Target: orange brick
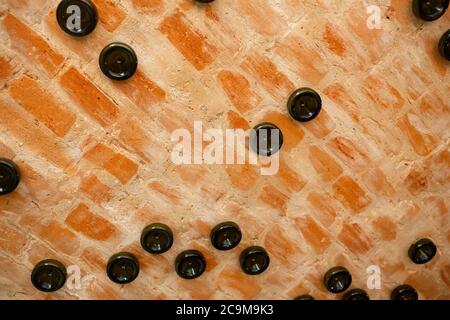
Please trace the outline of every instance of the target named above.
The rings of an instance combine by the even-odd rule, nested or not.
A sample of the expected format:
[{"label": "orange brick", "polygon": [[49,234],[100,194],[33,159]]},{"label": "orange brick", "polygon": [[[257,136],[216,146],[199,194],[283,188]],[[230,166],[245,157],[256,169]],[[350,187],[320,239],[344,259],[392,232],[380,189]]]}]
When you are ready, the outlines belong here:
[{"label": "orange brick", "polygon": [[281,192],[273,186],[271,185],[265,185],[262,190],[259,196],[259,199],[270,207],[279,211],[280,215],[284,216],[286,213],[287,207],[287,203],[289,199],[289,197]]},{"label": "orange brick", "polygon": [[64,145],[48,134],[41,130],[37,124],[22,113],[16,108],[9,105],[0,100],[0,108],[2,111],[2,115],[0,118],[0,126],[6,129],[11,134],[21,141],[26,143],[26,147],[33,150],[47,159],[55,165],[65,168],[73,161],[72,157]]},{"label": "orange brick", "polygon": [[411,275],[406,278],[404,282],[414,287],[423,297],[423,298],[433,300],[437,295],[440,291],[441,286],[439,284],[434,274],[427,271],[418,271]]},{"label": "orange brick", "polygon": [[115,85],[119,90],[139,107],[144,110],[148,110],[153,104],[164,101],[166,96],[165,91],[161,89],[158,85],[147,77],[142,71],[138,69],[135,74],[131,78],[126,81],[116,82]]},{"label": "orange brick", "polygon": [[59,137],[64,137],[74,124],[76,119],[75,115],[72,111],[55,100],[50,93],[40,87],[35,80],[27,76],[24,76],[10,83],[9,90],[10,95],[26,110],[30,113],[37,119],[42,122]]},{"label": "orange brick", "polygon": [[311,48],[308,44],[308,42],[301,38],[296,36],[289,36],[279,44],[278,44],[275,51],[285,62],[290,69],[297,74],[301,75],[302,78],[314,84],[318,84],[326,75],[327,69],[324,62],[321,57],[319,52],[317,52],[315,48]]},{"label": "orange brick", "polygon": [[180,165],[175,168],[176,173],[177,173],[184,182],[191,185],[198,185],[204,178],[206,174],[206,168],[201,165],[192,165],[186,166]]},{"label": "orange brick", "polygon": [[275,124],[279,127],[283,134],[284,141],[283,148],[289,150],[297,146],[302,140],[304,136],[304,133],[300,126],[288,116],[284,114],[275,111],[267,113],[264,117],[264,121],[271,122]]},{"label": "orange brick", "polygon": [[343,56],[346,53],[347,49],[345,44],[346,42],[342,37],[337,31],[337,27],[333,25],[330,23],[326,23],[323,38],[325,41],[329,49],[335,54],[339,56]]},{"label": "orange brick", "polygon": [[382,216],[377,218],[372,221],[372,224],[375,229],[380,235],[383,240],[389,241],[394,240],[396,239],[397,231],[397,227],[394,221],[388,217],[386,216]]},{"label": "orange brick", "polygon": [[321,254],[331,245],[331,240],[329,236],[323,228],[317,224],[317,223],[310,215],[306,215],[302,217],[295,219],[295,225],[300,229],[302,233],[304,238],[313,249],[316,253]]},{"label": "orange brick", "polygon": [[270,4],[270,1],[263,0],[258,2],[246,1],[239,1],[237,2],[239,14],[245,16],[248,20],[253,28],[259,33],[264,36],[271,36],[275,35],[279,32],[285,28],[286,24],[285,20],[276,12]]},{"label": "orange brick", "polygon": [[11,159],[15,157],[16,154],[15,153],[13,150],[1,141],[0,142],[0,153],[2,157]]},{"label": "orange brick", "polygon": [[448,288],[450,288],[450,265],[447,265],[443,266],[440,272],[441,277],[443,281]]},{"label": "orange brick", "polygon": [[335,83],[330,85],[323,90],[323,93],[329,98],[336,103],[336,106],[340,108],[345,112],[356,122],[360,122],[361,114],[360,109],[358,105],[352,97],[350,93],[339,83]]},{"label": "orange brick", "polygon": [[290,80],[281,72],[277,68],[271,60],[258,53],[248,55],[241,65],[242,68],[253,76],[265,89],[268,93],[278,100],[284,101],[294,89],[294,86]]},{"label": "orange brick", "polygon": [[64,57],[52,49],[45,40],[36,33],[21,21],[9,13],[7,13],[3,19],[3,24],[10,37],[12,47],[21,53],[33,63],[37,63],[39,65],[46,71],[49,76],[54,76],[64,62]]},{"label": "orange brick", "polygon": [[334,221],[337,215],[335,206],[333,203],[332,199],[329,195],[323,194],[313,191],[308,194],[307,199],[310,205],[314,210],[315,215],[319,220],[325,227],[329,227]]},{"label": "orange brick", "polygon": [[119,136],[119,140],[124,148],[128,150],[136,153],[143,159],[148,162],[150,162],[151,158],[159,147],[154,143],[153,138],[151,134],[148,130],[145,130],[140,126],[138,118],[133,116],[127,116],[121,119],[120,119],[116,126],[116,128],[120,130]]},{"label": "orange brick", "polygon": [[363,189],[349,176],[343,176],[336,181],[333,185],[333,190],[338,200],[345,206],[350,209],[355,213],[357,213],[364,209],[371,201],[370,199]]},{"label": "orange brick", "polygon": [[88,195],[91,200],[98,204],[109,201],[111,198],[111,189],[99,180],[97,176],[93,174],[82,177],[80,188],[81,191]]},{"label": "orange brick", "polygon": [[369,29],[367,26],[367,17],[362,15],[361,12],[365,12],[366,8],[362,3],[358,3],[354,6],[352,6],[344,13],[350,32],[358,37],[358,42],[359,44],[369,56],[372,63],[374,63],[380,59],[393,44],[393,40],[384,28],[378,29]]},{"label": "orange brick", "polygon": [[322,109],[322,110],[317,118],[310,122],[304,123],[303,126],[308,130],[315,136],[320,139],[325,137],[331,133],[335,128],[335,124],[332,120],[328,114],[327,110]]},{"label": "orange brick", "polygon": [[252,189],[256,184],[259,178],[260,174],[258,170],[253,166],[249,164],[245,164],[241,165],[226,165],[225,169],[229,179],[232,185],[240,190],[245,191]]},{"label": "orange brick", "polygon": [[309,151],[309,158],[314,168],[318,174],[324,181],[329,182],[334,180],[340,176],[343,171],[340,165],[330,156],[318,146],[310,146]]},{"label": "orange brick", "polygon": [[104,241],[110,240],[118,235],[119,232],[116,227],[107,220],[99,215],[92,212],[89,209],[85,204],[81,203],[66,217],[65,222],[66,224],[76,231],[83,234],[88,237],[95,240]]},{"label": "orange brick", "polygon": [[372,244],[370,239],[364,232],[360,226],[356,223],[344,223],[338,237],[339,241],[341,241],[352,253],[359,254],[363,254],[367,252],[371,248]]},{"label": "orange brick", "polygon": [[255,93],[251,86],[249,82],[244,76],[239,73],[225,70],[223,70],[218,74],[218,78],[225,92],[231,101],[238,110],[242,113],[247,112],[257,107],[261,101],[260,96]]},{"label": "orange brick", "polygon": [[250,129],[250,126],[248,122],[242,117],[239,114],[232,110],[230,110],[227,114],[227,116],[229,124],[229,129],[241,129],[246,130]]},{"label": "orange brick", "polygon": [[388,197],[392,197],[396,192],[384,173],[380,168],[370,168],[362,177],[365,184],[371,191],[379,195],[383,195]]},{"label": "orange brick", "polygon": [[88,115],[104,127],[108,127],[117,120],[119,112],[118,107],[101,91],[89,80],[78,72],[75,68],[71,68],[60,77],[59,82],[72,98]]},{"label": "orange brick", "polygon": [[287,232],[283,228],[278,225],[274,225],[270,227],[270,231],[266,235],[264,239],[264,245],[269,254],[275,261],[279,262],[281,266],[291,268],[296,266],[295,259],[297,257],[302,253],[298,245],[294,243],[292,239],[287,236]]},{"label": "orange brick", "polygon": [[5,220],[1,219],[0,222],[0,251],[10,255],[16,256],[20,254],[21,250],[25,247],[27,241],[27,237],[19,230],[11,225]]},{"label": "orange brick", "polygon": [[116,30],[120,25],[126,17],[126,13],[122,10],[118,4],[112,1],[94,0],[93,1],[97,8],[98,12],[99,19],[100,21],[107,31],[112,32]]},{"label": "orange brick", "polygon": [[139,10],[148,13],[154,14],[159,13],[163,10],[164,6],[164,2],[161,0],[132,0],[133,5]]},{"label": "orange brick", "polygon": [[196,241],[195,240],[192,244],[192,248],[201,252],[204,256],[206,263],[206,271],[208,272],[213,270],[219,263],[216,257],[208,248]]},{"label": "orange brick", "polygon": [[178,280],[177,284],[178,284],[182,292],[186,292],[189,295],[190,299],[199,300],[209,300],[213,299],[215,291],[211,285],[210,281],[200,278],[187,281]]},{"label": "orange brick", "polygon": [[108,147],[102,144],[98,144],[88,151],[84,156],[87,159],[96,165],[102,167],[119,180],[123,184],[127,184],[136,174],[138,169],[138,165],[132,161],[121,154],[115,152]]},{"label": "orange brick", "polygon": [[90,268],[95,269],[98,271],[104,271],[106,267],[107,261],[103,256],[100,251],[99,252],[96,248],[90,247],[86,247],[83,251],[80,257]]},{"label": "orange brick", "polygon": [[423,124],[420,124],[421,121],[418,117],[411,113],[405,115],[401,118],[397,124],[398,126],[406,136],[414,151],[419,155],[423,156],[427,155],[436,147],[437,143],[436,139],[429,133],[426,132],[429,130],[423,130]]},{"label": "orange brick", "polygon": [[0,56],[0,81],[6,80],[10,77],[13,68],[10,61],[12,60],[8,57]]},{"label": "orange brick", "polygon": [[172,15],[165,18],[159,27],[159,29],[179,51],[197,70],[201,70],[214,61],[218,53],[216,48],[210,44],[205,36],[193,28],[186,18],[184,14],[178,11]]},{"label": "orange brick", "polygon": [[247,276],[239,269],[231,266],[225,266],[223,269],[214,280],[214,284],[223,289],[224,290],[231,289],[239,293],[240,298],[245,299],[252,299],[260,293],[262,289],[254,280]]},{"label": "orange brick", "polygon": [[182,198],[182,197],[177,190],[170,187],[159,182],[155,181],[148,184],[148,187],[162,195],[174,204],[179,204]]},{"label": "orange brick", "polygon": [[361,145],[360,145],[354,141],[342,136],[338,136],[329,141],[327,145],[336,156],[345,164],[352,170],[359,169],[364,170],[372,162],[366,151],[362,149]]},{"label": "orange brick", "polygon": [[28,215],[24,215],[20,220],[20,224],[28,229],[42,239],[48,242],[55,249],[70,256],[76,254],[80,247],[80,241],[76,234],[59,222],[55,220],[43,221],[39,217]]},{"label": "orange brick", "polygon": [[302,190],[306,184],[307,182],[302,176],[295,171],[291,169],[288,165],[286,161],[281,161],[280,163],[279,170],[275,176],[291,191],[298,192]]},{"label": "orange brick", "polygon": [[429,172],[423,168],[417,167],[419,166],[413,166],[410,171],[404,180],[404,184],[406,188],[407,188],[412,195],[417,195],[425,191],[426,191],[429,186]]},{"label": "orange brick", "polygon": [[375,106],[387,109],[399,109],[403,107],[405,103],[405,101],[398,90],[394,86],[387,82],[386,77],[384,77],[382,72],[367,77],[361,89],[369,99],[373,102],[374,106]]}]

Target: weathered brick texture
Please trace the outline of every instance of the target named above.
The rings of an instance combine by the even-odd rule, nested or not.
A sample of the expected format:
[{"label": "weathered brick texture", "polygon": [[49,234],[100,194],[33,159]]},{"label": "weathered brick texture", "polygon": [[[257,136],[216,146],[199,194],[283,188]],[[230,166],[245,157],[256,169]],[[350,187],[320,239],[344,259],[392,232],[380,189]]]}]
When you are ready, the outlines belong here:
[{"label": "weathered brick texture", "polygon": [[[386,299],[394,286],[407,282],[415,286],[423,299],[450,299],[450,167],[449,144],[450,112],[450,67],[436,52],[436,43],[450,23],[450,13],[433,23],[424,23],[413,17],[408,0],[366,0],[381,7],[382,29],[368,30],[365,1],[347,0],[216,0],[212,5],[196,5],[192,0],[94,0],[101,18],[95,32],[77,40],[60,31],[54,13],[59,0],[0,0],[0,157],[12,158],[22,169],[23,179],[15,193],[0,197],[0,299],[57,299],[290,299],[305,292],[324,299],[336,299],[321,286],[322,274],[331,266],[344,263],[354,275],[354,286],[365,288],[367,267],[376,263],[382,270],[382,290],[368,290],[371,298]],[[176,166],[170,161],[170,133],[179,127],[192,131],[193,121],[200,120],[209,128],[249,128],[262,121],[272,121],[282,129],[285,138],[278,175],[261,177],[258,165]],[[54,257],[68,265],[77,264],[85,277],[81,290],[71,291],[66,288],[48,295],[34,290],[28,278],[35,262]],[[101,49],[113,40],[130,43],[139,56],[139,71],[126,83],[113,83],[100,72],[97,59]],[[314,87],[323,97],[323,111],[315,121],[304,125],[291,120],[285,106],[291,90],[306,86]],[[108,257],[119,250],[128,250],[139,256],[143,268],[138,280],[122,289],[108,279],[104,271]],[[139,247],[139,236],[143,226],[156,221],[169,224],[176,234],[173,248],[163,256],[150,256]],[[208,261],[208,271],[200,278],[191,282],[178,278],[172,266],[177,253],[190,247],[203,251]],[[237,249],[224,253],[214,250],[208,238],[210,228],[225,220],[234,220],[242,227],[244,239]],[[260,276],[248,277],[239,270],[238,254],[246,245],[265,245],[272,259],[270,268]],[[427,266],[412,265],[406,254],[409,244],[421,237],[431,237],[440,249],[436,258]]]}]

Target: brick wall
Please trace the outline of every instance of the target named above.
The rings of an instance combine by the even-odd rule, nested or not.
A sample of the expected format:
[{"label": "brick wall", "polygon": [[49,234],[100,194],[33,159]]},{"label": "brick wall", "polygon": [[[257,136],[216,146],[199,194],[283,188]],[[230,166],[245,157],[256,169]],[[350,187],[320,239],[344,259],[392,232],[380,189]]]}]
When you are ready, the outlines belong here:
[{"label": "brick wall", "polygon": [[[188,0],[95,0],[101,20],[93,33],[85,38],[72,38],[61,31],[54,16],[58,0],[0,0],[0,156],[11,158],[19,164],[24,177],[16,192],[0,198],[0,299],[161,299],[176,298],[199,299],[243,298],[288,299],[307,292],[319,298],[336,298],[325,291],[320,280],[327,268],[342,263],[353,273],[355,287],[365,287],[367,267],[376,263],[383,270],[382,290],[369,291],[371,298],[387,298],[394,286],[407,282],[415,286],[422,298],[450,299],[449,151],[450,99],[449,65],[437,53],[435,46],[450,22],[450,13],[434,23],[423,23],[411,15],[410,0],[367,0],[382,7],[382,30],[368,30],[366,7],[356,0],[258,0],[254,1],[216,0],[213,5],[199,6]],[[175,166],[170,159],[170,133],[177,128],[191,128],[195,120],[201,120],[207,128],[249,127],[267,119],[279,125],[285,136],[279,173],[272,177],[260,176],[257,166]],[[49,257],[80,266],[83,278],[81,290],[63,290],[47,295],[33,288],[28,277],[35,263]],[[98,56],[103,47],[114,40],[131,44],[139,58],[138,72],[125,83],[112,82],[99,71]],[[293,88],[312,86],[323,96],[324,110],[316,120],[307,124],[294,123],[284,107]],[[138,255],[143,269],[137,280],[123,288],[109,281],[104,271],[108,257],[119,250],[128,250]],[[173,249],[161,256],[152,256],[142,251],[137,240],[145,224],[158,221],[169,224],[176,235]],[[193,246],[206,254],[208,270],[201,278],[187,282],[177,277],[172,265],[177,253]],[[209,241],[209,231],[216,223],[232,219],[241,225],[244,237],[239,249],[224,253],[214,250]],[[272,258],[269,270],[257,277],[246,276],[238,268],[238,253],[248,244],[264,244]],[[406,254],[409,244],[421,237],[431,237],[439,247],[438,257],[425,266],[412,265]]]}]

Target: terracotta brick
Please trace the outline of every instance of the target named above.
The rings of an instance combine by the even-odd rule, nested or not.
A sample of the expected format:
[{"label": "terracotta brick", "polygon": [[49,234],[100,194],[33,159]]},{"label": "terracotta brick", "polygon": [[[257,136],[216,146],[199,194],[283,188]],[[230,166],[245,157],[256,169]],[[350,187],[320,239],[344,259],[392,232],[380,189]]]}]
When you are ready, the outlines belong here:
[{"label": "terracotta brick", "polygon": [[127,184],[136,174],[138,169],[138,165],[123,155],[115,152],[108,147],[102,144],[97,144],[84,155],[84,157],[96,165],[105,169],[112,175],[118,179],[122,184]]},{"label": "terracotta brick", "polygon": [[65,168],[73,161],[73,157],[69,152],[65,146],[49,134],[40,129],[38,125],[26,117],[23,113],[19,111],[17,107],[14,107],[0,100],[0,109],[4,112],[2,117],[0,117],[0,126],[4,128],[12,135],[16,137],[19,141],[26,142],[26,146],[56,165]]},{"label": "terracotta brick", "polygon": [[13,66],[11,64],[11,59],[7,57],[3,56],[0,56],[0,81],[7,80],[10,76],[13,70]]},{"label": "terracotta brick", "polygon": [[361,89],[365,94],[373,103],[376,106],[380,108],[391,109],[399,109],[403,107],[405,103],[405,101],[401,94],[398,90],[394,85],[389,83],[383,75],[382,73],[377,74],[368,76]]},{"label": "terracotta brick", "polygon": [[362,229],[360,225],[356,223],[344,223],[338,237],[339,241],[343,243],[352,253],[359,254],[365,254],[372,246],[372,242]]},{"label": "terracotta brick", "polygon": [[201,252],[204,256],[207,265],[206,268],[205,272],[209,272],[211,271],[218,266],[219,263],[214,253],[211,252],[208,248],[201,244],[197,241],[193,241],[192,248]]},{"label": "terracotta brick", "polygon": [[15,153],[12,149],[1,141],[0,142],[0,153],[2,157],[6,158],[10,158],[10,159],[14,158],[16,154]]},{"label": "terracotta brick", "polygon": [[440,272],[441,278],[447,287],[450,288],[450,265],[446,265],[444,266],[443,266]]},{"label": "terracotta brick", "polygon": [[27,237],[18,229],[10,224],[5,220],[1,219],[0,222],[0,251],[13,256],[18,256],[26,244],[27,242]]},{"label": "terracotta brick", "polygon": [[230,110],[227,114],[227,116],[229,124],[229,129],[241,129],[246,130],[250,129],[250,126],[247,120],[240,116],[239,114],[232,110]]},{"label": "terracotta brick", "polygon": [[388,32],[386,27],[379,29],[369,29],[367,26],[367,16],[360,13],[366,11],[366,6],[359,2],[358,4],[345,11],[344,16],[349,27],[349,31],[353,34],[358,37],[358,42],[363,49],[365,53],[369,56],[372,63],[377,62],[394,43],[393,39]]},{"label": "terracotta brick", "polygon": [[317,223],[310,215],[306,215],[295,219],[295,224],[301,232],[304,238],[317,254],[322,254],[331,244],[331,240],[329,236],[323,228],[317,224]]},{"label": "terracotta brick", "polygon": [[335,83],[330,85],[323,90],[323,93],[334,102],[335,102],[337,107],[340,108],[350,116],[354,121],[359,122],[361,117],[361,112],[360,108],[356,102],[348,91],[341,83]]},{"label": "terracotta brick", "polygon": [[287,99],[290,94],[294,89],[293,83],[280,71],[278,69],[272,61],[266,57],[258,53],[249,54],[241,65],[242,68],[256,79],[273,98],[283,101],[283,100]]},{"label": "terracotta brick", "polygon": [[151,80],[139,69],[135,73],[131,78],[126,81],[115,83],[116,88],[117,88],[126,96],[138,106],[144,110],[148,110],[153,104],[161,102],[165,100],[166,94],[164,90],[159,87],[156,83]]},{"label": "terracotta brick", "polygon": [[298,245],[294,241],[294,240],[286,235],[288,234],[287,230],[279,225],[274,225],[270,227],[270,231],[265,235],[264,242],[264,246],[273,260],[278,262],[282,267],[288,268],[292,268],[296,266],[295,259],[302,253]]},{"label": "terracotta brick", "polygon": [[212,300],[215,292],[213,288],[211,287],[209,282],[203,279],[199,278],[189,281],[179,281],[179,286],[182,292],[188,294],[189,299],[200,300]]},{"label": "terracotta brick", "polygon": [[206,174],[206,170],[203,166],[199,165],[192,165],[188,166],[177,166],[175,169],[176,172],[184,182],[190,185],[198,185],[204,178]]},{"label": "terracotta brick", "polygon": [[230,289],[238,292],[239,298],[244,299],[251,299],[258,295],[261,291],[261,287],[251,278],[245,275],[242,271],[235,267],[229,266],[225,266],[222,270],[214,280],[214,284],[221,288],[225,290]]},{"label": "terracotta brick", "polygon": [[107,220],[99,215],[90,211],[90,210],[84,203],[80,203],[76,208],[69,213],[65,220],[65,223],[74,230],[94,240],[105,241],[110,241],[112,238],[117,237],[119,232],[116,227]]},{"label": "terracotta brick", "polygon": [[379,195],[383,195],[388,197],[392,197],[395,193],[395,189],[394,188],[382,170],[378,168],[370,168],[362,177],[365,184],[371,191]]},{"label": "terracotta brick", "polygon": [[107,263],[107,259],[103,256],[99,250],[93,247],[86,247],[81,254],[81,258],[90,268],[103,272],[106,268]]},{"label": "terracotta brick", "polygon": [[278,112],[275,111],[267,113],[264,117],[264,121],[271,122],[278,126],[283,134],[284,141],[283,148],[289,150],[297,146],[302,140],[304,136],[304,132],[298,124],[288,116]]},{"label": "terracotta brick", "polygon": [[150,183],[149,182],[148,187],[151,189],[157,192],[164,197],[174,204],[178,204],[180,203],[182,198],[178,191],[175,189],[168,186],[157,181],[154,181]]},{"label": "terracotta brick", "polygon": [[435,298],[439,292],[439,285],[436,279],[433,275],[426,271],[419,271],[407,277],[404,282],[412,286],[419,292],[420,298],[429,299],[435,299]]},{"label": "terracotta brick", "polygon": [[116,127],[120,132],[118,137],[121,144],[124,148],[132,152],[136,153],[143,159],[148,162],[151,162],[153,157],[157,154],[158,146],[154,142],[154,138],[152,134],[148,130],[144,130],[140,125],[140,122],[138,118],[134,116],[127,116],[121,119],[120,119],[116,126]]},{"label": "terracotta brick", "polygon": [[245,191],[252,189],[256,184],[260,176],[259,170],[253,166],[249,164],[245,164],[241,165],[228,165],[224,168],[232,185],[240,190]]},{"label": "terracotta brick", "polygon": [[54,76],[57,72],[65,60],[64,57],[51,48],[47,42],[30,28],[17,18],[8,12],[4,17],[2,22],[5,29],[8,33],[10,37],[12,47],[32,62],[37,64],[46,71],[49,76]]},{"label": "terracotta brick", "polygon": [[302,177],[299,173],[294,170],[290,168],[286,161],[282,160],[280,163],[278,173],[274,176],[276,177],[286,186],[289,191],[298,192],[302,190],[305,186],[307,182],[305,178]]},{"label": "terracotta brick", "polygon": [[344,206],[350,209],[355,213],[359,212],[369,205],[371,201],[369,197],[365,192],[351,177],[347,176],[343,176],[336,181],[333,185],[333,190],[336,197]]},{"label": "terracotta brick", "polygon": [[218,73],[218,79],[220,82],[223,89],[228,97],[237,109],[242,113],[248,112],[257,107],[261,101],[261,98],[255,92],[252,88],[250,82],[244,76],[239,73],[231,71],[223,70]]},{"label": "terracotta brick", "polygon": [[379,233],[381,238],[384,240],[388,241],[395,240],[397,235],[397,227],[394,221],[390,218],[386,216],[380,216],[373,220],[372,224],[375,230]]},{"label": "terracotta brick", "polygon": [[98,204],[100,204],[104,202],[108,202],[111,198],[111,189],[106,185],[95,175],[91,174],[92,175],[84,176],[82,177],[80,185],[80,191],[84,192],[91,200]]},{"label": "terracotta brick", "polygon": [[102,127],[107,127],[114,123],[118,118],[119,112],[117,105],[113,102],[89,80],[81,74],[74,68],[70,68],[60,77],[59,82],[71,97],[81,108],[85,112],[95,121],[99,123]]},{"label": "terracotta brick", "polygon": [[41,239],[47,242],[56,250],[70,256],[76,254],[80,247],[80,241],[77,235],[57,220],[41,221],[41,219],[35,216],[27,215],[20,218],[20,224],[28,229],[35,234]]},{"label": "terracotta brick", "polygon": [[346,165],[353,170],[358,169],[366,169],[371,162],[370,158],[366,151],[362,148],[361,144],[342,136],[338,136],[329,141],[327,145],[334,154]]},{"label": "terracotta brick", "polygon": [[259,33],[264,36],[271,36],[275,35],[279,32],[285,28],[286,24],[285,20],[276,12],[267,0],[262,0],[257,2],[245,2],[241,1],[237,2],[238,6],[239,13],[246,17],[249,21],[252,27]]},{"label": "terracotta brick", "polygon": [[270,207],[279,211],[280,215],[284,216],[286,213],[287,207],[287,203],[289,199],[289,197],[278,190],[278,189],[271,185],[265,185],[262,190],[262,191],[259,196],[259,199]]},{"label": "terracotta brick", "polygon": [[309,146],[309,158],[314,168],[319,176],[325,181],[329,182],[334,180],[340,176],[343,172],[342,168],[331,156],[327,154],[324,150],[317,146]]},{"label": "terracotta brick", "polygon": [[318,84],[325,76],[327,71],[328,71],[320,54],[314,47],[309,45],[306,39],[295,36],[288,36],[278,44],[275,51],[277,55],[283,58],[283,60],[294,73],[301,75],[302,78],[313,84]]},{"label": "terracotta brick", "polygon": [[216,48],[211,44],[205,36],[198,31],[194,29],[182,12],[177,11],[172,15],[165,18],[160,25],[159,29],[169,40],[176,49],[198,70],[202,70],[214,61],[218,53]]},{"label": "terracotta brick", "polygon": [[112,32],[116,30],[127,16],[125,12],[122,9],[119,4],[114,1],[109,0],[105,1],[99,0],[93,0],[94,4],[95,4],[98,11],[99,20],[108,32]]},{"label": "terracotta brick", "polygon": [[9,88],[10,95],[27,111],[40,121],[58,136],[61,137],[65,136],[74,124],[76,119],[75,114],[69,109],[56,100],[51,94],[39,86],[37,82],[28,76],[24,76],[10,83]]},{"label": "terracotta brick", "polygon": [[161,0],[132,0],[133,5],[139,10],[145,13],[149,13],[153,14],[160,13],[164,7],[164,2]]},{"label": "terracotta brick", "polygon": [[329,227],[335,220],[337,214],[336,207],[333,203],[331,196],[327,194],[320,193],[313,191],[308,194],[307,199],[310,205],[314,210],[315,215],[319,220],[325,227]]},{"label": "terracotta brick", "polygon": [[308,130],[315,136],[320,139],[325,137],[331,133],[335,128],[336,126],[335,124],[328,114],[327,110],[322,109],[322,110],[317,118],[310,122],[304,123],[303,126]]},{"label": "terracotta brick", "polygon": [[346,42],[342,37],[336,30],[336,26],[335,26],[330,23],[326,23],[325,26],[325,30],[323,36],[323,38],[327,45],[329,49],[330,50],[335,54],[339,56],[343,56],[347,51],[346,44]]},{"label": "terracotta brick", "polygon": [[429,177],[428,173],[425,169],[418,166],[413,166],[410,171],[404,180],[404,183],[407,189],[413,195],[417,195],[425,191],[426,191],[429,186]]}]

